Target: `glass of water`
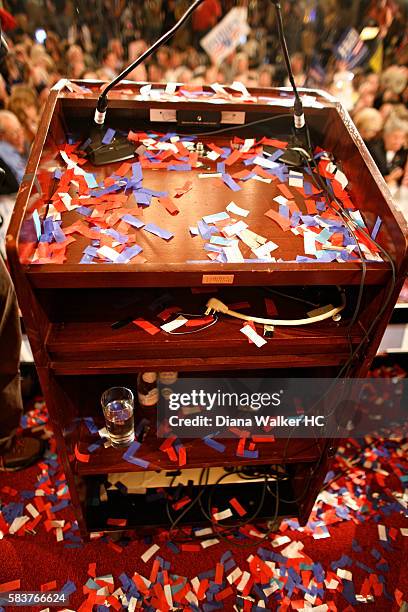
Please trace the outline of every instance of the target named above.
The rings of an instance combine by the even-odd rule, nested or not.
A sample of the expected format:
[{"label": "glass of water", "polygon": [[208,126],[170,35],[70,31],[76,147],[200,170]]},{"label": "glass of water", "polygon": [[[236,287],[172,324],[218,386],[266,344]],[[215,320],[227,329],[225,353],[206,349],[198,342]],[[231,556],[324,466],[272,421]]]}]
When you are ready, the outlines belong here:
[{"label": "glass of water", "polygon": [[106,423],[106,426],[112,445],[119,447],[129,446],[135,440],[134,425],[134,396],[130,389],[123,387],[114,387],[107,390],[102,394],[101,401],[103,411]]}]

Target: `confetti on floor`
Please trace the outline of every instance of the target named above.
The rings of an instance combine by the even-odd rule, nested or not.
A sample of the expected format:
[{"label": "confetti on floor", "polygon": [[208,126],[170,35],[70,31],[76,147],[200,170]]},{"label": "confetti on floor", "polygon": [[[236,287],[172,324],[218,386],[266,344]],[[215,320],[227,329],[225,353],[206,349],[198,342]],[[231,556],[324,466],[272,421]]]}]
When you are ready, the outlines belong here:
[{"label": "confetti on floor", "polygon": [[[1,505],[0,510],[0,593],[10,588],[41,591],[58,590],[70,596],[69,604],[60,608],[78,610],[137,609],[166,611],[176,608],[191,610],[303,610],[351,612],[356,609],[379,612],[394,612],[408,603],[408,579],[406,565],[408,490],[408,443],[403,440],[348,440],[340,447],[333,466],[305,527],[301,528],[295,519],[283,519],[278,530],[263,538],[262,526],[246,525],[239,530],[239,547],[219,537],[212,525],[184,530],[184,542],[165,531],[138,539],[99,533],[88,543],[82,543],[74,518],[67,486],[58,456],[56,442],[52,435],[44,402],[37,400],[32,411],[23,416],[22,428],[32,427],[48,438],[49,450],[41,462],[25,471],[0,476]],[[219,523],[232,514],[245,520],[245,500],[232,498],[215,511]],[[181,450],[174,438],[164,441],[163,452],[173,450],[177,465]],[[397,367],[374,371],[373,376],[404,376]],[[181,512],[191,500],[181,490],[174,509]],[[110,519],[111,526],[124,527],[126,519]],[[85,423],[91,433],[95,431],[94,419],[88,418]],[[220,444],[208,438],[207,444]],[[139,446],[131,455],[137,457]]]}]

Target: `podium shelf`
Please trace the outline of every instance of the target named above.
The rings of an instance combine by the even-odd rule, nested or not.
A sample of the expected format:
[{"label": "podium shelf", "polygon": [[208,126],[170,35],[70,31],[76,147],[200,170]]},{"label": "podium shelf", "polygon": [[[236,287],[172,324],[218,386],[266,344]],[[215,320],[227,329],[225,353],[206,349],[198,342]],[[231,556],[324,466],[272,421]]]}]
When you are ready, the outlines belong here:
[{"label": "podium shelf", "polygon": [[[208,277],[207,282],[217,284],[216,278],[222,276],[233,277],[234,286],[272,285],[285,286],[283,285],[305,284],[318,286],[334,284],[359,286],[361,279],[361,264],[357,262],[341,264],[322,264],[318,263],[298,264],[283,263],[269,264],[215,264],[206,262],[197,264],[168,264],[156,265],[147,263],[143,264],[84,265],[74,264],[50,265],[52,264],[25,267],[26,275],[33,287],[40,289],[127,287],[189,287],[202,285],[204,277]],[[390,266],[386,263],[368,263],[364,285],[383,285],[390,276]],[[213,282],[210,277],[215,277]]]},{"label": "podium shelf", "polygon": [[[223,366],[222,369],[248,367],[266,367],[269,362],[278,367],[289,367],[296,362],[341,364],[349,357],[350,349],[346,322],[339,326],[334,321],[302,327],[275,328],[274,335],[261,349],[250,343],[240,330],[245,322],[226,317],[220,319],[216,324],[200,333],[182,336],[170,335],[162,331],[152,336],[132,323],[120,329],[112,330],[110,322],[69,322],[52,325],[46,345],[52,367],[56,373],[70,373],[125,370],[131,371],[164,369],[170,365],[181,371],[192,369],[203,369],[203,364]],[[362,340],[362,330],[355,326],[351,335],[353,346]],[[262,335],[262,326],[257,326],[258,333]]]},{"label": "podium shelf", "polygon": [[[281,463],[313,462],[318,460],[325,447],[325,442],[321,440],[303,439],[277,439],[271,442],[257,444],[260,456],[256,459],[249,459],[237,456],[236,452],[239,439],[220,440],[226,448],[223,454],[206,445],[201,439],[186,439],[181,441],[186,448],[187,468],[197,468],[240,465],[255,465]],[[141,467],[130,463],[122,458],[127,448],[120,449],[111,447],[107,448],[102,447],[90,454],[88,463],[75,461],[74,471],[81,476],[125,472],[146,471]],[[137,454],[137,458],[149,462],[148,471],[155,471],[159,470],[172,471],[179,468],[178,463],[171,461],[165,452],[159,450],[160,443],[165,441],[157,438],[155,429],[152,428]],[[81,424],[78,446],[79,451],[86,454],[88,446],[96,441],[97,437],[90,434],[85,426]]]}]

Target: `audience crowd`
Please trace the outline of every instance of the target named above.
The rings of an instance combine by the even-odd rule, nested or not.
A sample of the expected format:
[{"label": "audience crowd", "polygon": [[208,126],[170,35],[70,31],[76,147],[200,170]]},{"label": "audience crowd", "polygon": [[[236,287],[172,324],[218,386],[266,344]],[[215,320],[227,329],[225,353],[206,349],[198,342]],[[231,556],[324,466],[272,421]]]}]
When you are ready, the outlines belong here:
[{"label": "audience crowd", "polygon": [[[0,193],[12,193],[21,179],[25,161],[51,87],[61,78],[110,80],[174,24],[190,4],[190,0],[8,0],[0,3],[0,16],[10,51],[0,56],[0,161],[6,172]],[[407,142],[408,134],[408,67],[407,4],[405,0],[288,0],[282,3],[289,50],[297,85],[327,90],[341,100],[348,110],[392,191],[408,186]],[[288,84],[277,36],[274,6],[270,0],[205,0],[192,19],[174,38],[128,77],[137,81],[167,82],[172,81],[200,84],[243,82],[247,86],[282,86]],[[236,5],[247,6],[250,32],[245,41],[218,65],[213,63],[200,45],[200,40]],[[366,42],[367,52],[363,60],[354,67],[337,53],[339,42],[351,26],[359,32],[371,26],[376,27],[375,36]]]}]

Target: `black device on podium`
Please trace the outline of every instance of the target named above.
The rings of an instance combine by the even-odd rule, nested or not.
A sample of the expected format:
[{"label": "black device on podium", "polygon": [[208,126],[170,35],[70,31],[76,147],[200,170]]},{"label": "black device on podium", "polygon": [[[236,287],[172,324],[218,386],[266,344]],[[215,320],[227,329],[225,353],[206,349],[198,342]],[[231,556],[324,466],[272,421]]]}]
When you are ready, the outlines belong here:
[{"label": "black device on podium", "polygon": [[135,149],[132,143],[128,140],[126,136],[116,135],[110,143],[104,144],[103,139],[105,133],[104,126],[106,114],[108,106],[108,100],[107,96],[110,90],[122,81],[125,77],[142,63],[170,39],[184,24],[195,10],[202,4],[204,0],[196,0],[186,11],[174,26],[108,84],[100,95],[97,104],[94,117],[94,121],[95,125],[90,137],[89,142],[85,149],[89,160],[96,166],[127,160],[135,157]]}]

